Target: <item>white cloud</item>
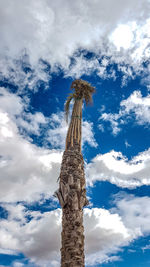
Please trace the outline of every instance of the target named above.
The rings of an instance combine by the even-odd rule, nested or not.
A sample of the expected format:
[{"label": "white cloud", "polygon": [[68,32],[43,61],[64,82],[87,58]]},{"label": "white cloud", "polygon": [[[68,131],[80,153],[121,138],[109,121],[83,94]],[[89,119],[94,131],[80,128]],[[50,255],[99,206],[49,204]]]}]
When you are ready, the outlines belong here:
[{"label": "white cloud", "polygon": [[65,119],[64,112],[59,112],[61,113],[53,114],[51,115],[50,120],[50,124],[51,128],[48,130],[47,135],[47,139],[53,147],[59,148],[57,147],[64,149],[65,145],[65,141],[68,125],[66,123]]},{"label": "white cloud", "polygon": [[[86,49],[96,53],[99,58],[105,55],[110,57],[110,62],[115,62],[121,64],[127,63],[133,66],[136,71],[141,70],[141,63],[150,56],[148,48],[149,42],[149,17],[150,5],[148,0],[143,0],[141,3],[136,0],[129,1],[117,0],[115,4],[110,0],[106,1],[101,1],[95,0],[94,2],[77,0],[75,3],[65,0],[63,3],[59,0],[54,3],[44,0],[35,1],[31,0],[19,2],[16,0],[11,5],[8,0],[1,1],[0,31],[1,39],[0,47],[2,52],[1,55],[3,62],[1,71],[3,75],[12,79],[16,84],[21,84],[24,88],[27,80],[30,88],[35,87],[37,81],[41,79],[47,81],[49,76],[41,68],[37,63],[40,58],[47,60],[53,67],[53,70],[56,70],[59,63],[66,72],[70,63],[70,59],[78,49]],[[25,74],[18,65],[13,62],[17,58],[22,60],[22,54],[29,54],[29,61],[33,67],[34,73],[29,72]],[[84,67],[79,63],[72,68],[70,75],[81,74]],[[85,67],[85,70],[92,71],[95,64],[95,62],[102,76],[103,71],[94,60],[88,62],[89,67]],[[122,47],[119,52],[116,50]],[[13,70],[8,66],[13,66]],[[124,33],[122,38],[122,31]]]},{"label": "white cloud", "polygon": [[43,194],[48,197],[52,196],[57,187],[58,186],[56,182],[59,175],[59,170],[62,156],[60,152],[37,147],[24,139],[18,134],[16,126],[11,120],[8,120],[8,123],[4,125],[7,130],[7,134],[2,132],[0,146],[1,153],[1,157],[0,170],[1,168],[0,177],[1,186],[0,193],[0,200],[3,201],[32,201],[40,199],[42,193]]},{"label": "white cloud", "polygon": [[51,78],[49,71],[46,71],[47,66],[43,63],[45,62],[39,61],[36,65],[36,66],[30,64],[30,59],[26,56],[26,52],[22,52],[22,54],[16,55],[16,58],[12,57],[6,57],[5,52],[1,55],[0,53],[0,79],[3,81],[5,78],[11,85],[15,86],[15,89],[19,91],[19,92],[25,90],[31,90],[35,92],[39,89],[41,81],[42,82],[44,82],[45,89],[48,85],[48,82]]},{"label": "white cloud", "polygon": [[[103,113],[99,119],[99,120],[108,121],[109,121],[112,129],[112,133],[114,136],[118,134],[119,133],[121,129],[119,128],[119,124],[117,120],[121,117],[120,116],[119,114]],[[100,123],[98,128],[101,130],[102,125]],[[103,129],[104,131],[104,127],[103,125]]]},{"label": "white cloud", "polygon": [[91,163],[87,164],[86,169],[86,174],[87,180],[89,185],[91,185],[96,181],[108,181],[120,187],[133,188],[144,185],[150,185],[150,180],[149,176],[150,170],[150,149],[148,150],[140,153],[136,156],[129,160],[125,157],[123,156],[121,152],[118,152],[112,151],[102,155],[102,154],[97,155],[92,161]]},{"label": "white cloud", "polygon": [[[4,204],[3,206],[9,213],[8,220],[1,220],[1,238],[0,242],[1,246],[4,250],[9,250],[13,252],[15,248],[15,253],[19,253],[21,252],[33,262],[42,266],[59,266],[60,256],[60,252],[59,252],[61,241],[60,242],[61,232],[61,210],[59,209],[53,211],[42,213],[34,211],[30,211],[21,206]],[[126,243],[131,239],[127,229],[124,225],[121,218],[118,214],[112,214],[107,210],[95,208],[96,209],[85,209],[84,212],[85,232],[86,240],[85,238],[86,262],[91,265],[97,262],[103,262],[115,260],[118,258],[111,255],[112,253],[116,254],[120,246]],[[28,216],[32,219],[28,222]]]},{"label": "white cloud", "polygon": [[86,57],[81,54],[74,57],[74,62],[70,68],[64,69],[65,75],[65,77],[81,78],[79,77],[85,74],[89,76],[92,72],[96,72],[97,75],[103,79],[113,78],[114,79],[116,78],[115,71],[112,69],[110,69],[108,73],[107,68],[107,67],[110,62],[105,56],[101,62],[100,63],[100,59],[95,57],[91,59],[87,59]]},{"label": "white cloud", "polygon": [[[97,263],[107,262],[113,260],[120,260],[112,257],[117,257],[117,252],[120,251],[121,247],[129,245],[133,241],[139,237],[145,236],[150,234],[150,224],[149,226],[150,212],[149,207],[150,201],[150,197],[136,197],[133,195],[122,194],[124,195],[119,194],[115,196],[114,204],[117,206],[110,211],[103,209],[94,208],[90,210],[91,209],[85,209],[85,228],[87,260],[89,265],[93,265]],[[145,249],[149,249],[148,245]]]},{"label": "white cloud", "polygon": [[[149,205],[150,199],[149,197],[135,197],[132,195],[116,195],[114,201],[115,207],[111,211],[99,208],[84,208],[84,215],[85,237],[85,244],[86,264],[91,266],[97,264],[105,263],[111,261],[116,261],[120,260],[118,253],[123,246],[127,246],[134,240],[140,236],[146,235],[150,233],[149,221],[150,217]],[[61,210],[57,209],[49,212],[42,213],[39,211],[33,211],[29,210],[22,205],[10,204],[3,204],[3,206],[8,212],[8,218],[1,220],[1,229],[0,227],[1,237],[0,244],[3,251],[16,254],[21,252],[27,257],[29,258],[29,264],[34,263],[40,266],[48,267],[49,266],[60,266],[60,248],[61,242],[60,238],[61,234]]]},{"label": "white cloud", "polygon": [[24,264],[16,261],[16,262],[13,263],[13,267],[21,267],[26,266]]},{"label": "white cloud", "polygon": [[[17,251],[10,249],[8,249],[0,248],[0,254],[7,255],[13,255],[17,254]],[[0,266],[1,267],[1,264]]]},{"label": "white cloud", "polygon": [[127,25],[119,25],[115,30],[110,37],[111,41],[114,43],[118,50],[120,50],[121,47],[125,49],[129,49],[127,48],[131,47],[131,44],[133,40],[133,29],[131,28]]},{"label": "white cloud", "polygon": [[[1,237],[0,244],[3,249],[15,250],[14,254],[23,253],[30,259],[31,263],[35,262],[41,266],[49,266],[53,267],[55,266],[59,266],[59,261],[60,257],[59,253],[61,230],[61,210],[59,209],[50,212],[42,213],[35,211],[30,211],[25,209],[24,206],[19,205],[19,210],[17,205],[10,204],[12,205],[4,205],[3,207],[9,211],[9,215],[7,220],[1,220]],[[27,221],[29,216],[32,220]]]},{"label": "white cloud", "polygon": [[148,124],[150,124],[150,95],[148,94],[147,96],[143,97],[140,91],[134,91],[130,96],[128,99],[124,100],[120,103],[120,105],[123,110],[123,115],[130,114],[130,112],[134,113],[136,122],[141,125]]},{"label": "white cloud", "polygon": [[0,88],[0,108],[11,115],[12,116],[20,114],[23,110],[25,106],[25,102],[24,104],[20,97],[15,94],[11,93],[8,92],[5,88],[1,87]]},{"label": "white cloud", "polygon": [[120,258],[112,255],[117,253],[120,247],[128,243],[131,237],[130,236],[128,232],[128,230],[124,225],[122,220],[121,217],[119,217],[117,213],[115,214],[111,214],[108,210],[96,208],[90,209],[85,208],[84,212],[85,232],[86,256],[86,260],[87,264],[92,266],[93,265],[100,263],[112,261],[117,260]]},{"label": "white cloud", "polygon": [[[28,112],[29,100],[27,97],[22,98],[16,94],[8,92],[5,88],[1,87],[0,88],[0,109],[4,111],[3,117],[4,119],[4,113],[6,117],[8,113],[10,117],[19,128],[21,132],[25,131],[29,134],[33,133],[31,134],[39,135],[41,130],[41,126],[48,124],[49,120],[48,118],[44,116],[41,112],[36,112],[34,113]],[[7,132],[7,130],[5,126],[2,127],[6,130],[4,131]]]},{"label": "white cloud", "polygon": [[145,250],[150,250],[150,245],[149,244],[147,245],[143,247],[142,248],[143,253]]},{"label": "white cloud", "polygon": [[[46,197],[52,196],[58,186],[56,182],[59,175],[59,171],[62,155],[60,151],[50,150],[43,148],[41,148],[33,144],[26,140],[20,135],[16,124],[15,115],[19,113],[23,110],[23,106],[19,97],[13,94],[9,94],[2,97],[2,101],[0,97],[0,102],[5,103],[6,111],[0,110],[0,156],[1,154],[0,163],[0,181],[1,185],[0,192],[0,201],[30,201],[34,201],[40,199],[42,193]],[[35,116],[28,114],[31,116],[32,122],[30,127],[37,128],[38,132],[38,123],[44,123],[44,117],[40,114],[35,113]],[[14,107],[14,99],[16,104]],[[6,112],[10,112],[10,114]]]},{"label": "white cloud", "polygon": [[27,131],[28,135],[30,133],[37,135],[40,135],[40,131],[41,131],[43,126],[48,124],[49,119],[45,117],[41,112],[37,112],[33,114],[31,113],[27,113],[23,112],[25,113],[21,114],[23,116],[18,117],[16,121],[17,125],[21,128],[22,128],[22,132],[23,130]]},{"label": "white cloud", "polygon": [[125,144],[126,148],[131,147],[131,143],[130,145],[127,140],[125,140]]},{"label": "white cloud", "polygon": [[94,139],[93,123],[88,121],[83,121],[82,126],[82,141],[83,147],[85,143],[86,143],[92,147],[96,147],[99,145],[96,142],[95,137]]},{"label": "white cloud", "polygon": [[115,201],[116,207],[117,208],[113,210],[118,213],[121,217],[124,223],[125,227],[127,227],[132,233],[133,237],[137,237],[136,238],[140,236],[147,235],[150,233],[150,224],[149,226],[150,212],[149,208],[150,202],[150,198],[146,196],[144,197],[136,197],[133,195],[117,195]]},{"label": "white cloud", "polygon": [[[30,133],[39,134],[41,129],[41,124],[47,124],[48,120],[43,114],[39,112],[32,114],[26,111],[28,106],[28,100],[24,101],[18,96],[16,94],[10,93],[4,88],[0,88],[0,106],[1,104],[0,113],[0,181],[1,185],[0,192],[0,201],[14,202],[17,201],[33,201],[38,200],[42,197],[51,197],[57,188],[58,186],[56,181],[59,175],[60,164],[62,157],[62,153],[59,151],[45,149],[31,143],[28,134]],[[25,139],[19,132],[18,127],[26,130]]]},{"label": "white cloud", "polygon": [[112,129],[112,135],[116,135],[121,131],[121,127],[123,124],[127,124],[129,120],[134,119],[135,123],[139,125],[149,126],[150,122],[150,96],[148,93],[147,96],[143,97],[140,91],[134,91],[126,100],[122,100],[120,104],[120,109],[118,113],[104,113],[100,116],[99,120],[105,121],[109,121]]}]

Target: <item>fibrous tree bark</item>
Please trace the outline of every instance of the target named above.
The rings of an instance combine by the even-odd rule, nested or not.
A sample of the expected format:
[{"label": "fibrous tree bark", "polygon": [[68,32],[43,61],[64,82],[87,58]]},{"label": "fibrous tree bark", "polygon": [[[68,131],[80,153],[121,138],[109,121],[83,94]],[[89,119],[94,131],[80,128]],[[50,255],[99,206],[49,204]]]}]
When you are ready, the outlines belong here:
[{"label": "fibrous tree bark", "polygon": [[92,94],[95,90],[90,84],[85,81],[81,80],[76,80],[72,83],[71,88],[75,90],[68,98],[65,105],[66,115],[68,115],[69,104],[72,99],[74,99],[74,104],[70,123],[66,139],[66,145],[62,161],[60,174],[59,181],[59,189],[55,193],[59,200],[60,204],[62,208],[62,233],[61,262],[61,267],[76,267],[85,266],[84,261],[84,238],[83,215],[83,207],[87,205],[88,201],[86,197],[86,190],[84,170],[84,162],[83,157],[81,151],[81,135],[82,113],[82,106],[84,99],[87,105],[92,99]]}]

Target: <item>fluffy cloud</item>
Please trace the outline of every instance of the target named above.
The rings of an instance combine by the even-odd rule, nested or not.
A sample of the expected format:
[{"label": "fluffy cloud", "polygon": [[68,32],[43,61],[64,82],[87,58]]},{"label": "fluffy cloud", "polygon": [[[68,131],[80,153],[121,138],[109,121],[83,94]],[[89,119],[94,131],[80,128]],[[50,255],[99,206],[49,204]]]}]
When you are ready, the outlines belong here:
[{"label": "fluffy cloud", "polygon": [[[86,264],[90,266],[107,262],[121,260],[117,255],[121,247],[129,245],[134,239],[150,233],[150,228],[149,224],[150,214],[149,208],[150,201],[150,197],[136,197],[132,195],[115,195],[114,202],[115,206],[111,211],[99,208],[87,208],[84,210],[85,242]],[[1,238],[0,243],[3,253],[10,254],[24,253],[26,257],[28,257],[31,263],[37,264],[39,266],[59,266],[60,256],[59,248],[60,250],[61,222],[61,210],[57,209],[49,212],[42,213],[39,211],[33,211],[29,210],[20,204],[3,204],[3,206],[8,212],[8,218],[1,220],[1,229],[0,227]]]},{"label": "fluffy cloud", "polygon": [[5,113],[7,113],[10,118],[16,125],[20,130],[23,133],[27,132],[27,134],[32,134],[39,135],[41,130],[41,126],[48,124],[49,120],[48,118],[44,116],[41,112],[38,112],[34,113],[28,112],[28,108],[30,103],[29,98],[25,96],[26,97],[22,98],[16,94],[12,93],[9,92],[9,91],[2,87],[0,87],[0,109]]},{"label": "fluffy cloud", "polygon": [[150,198],[146,196],[144,197],[136,197],[133,195],[129,195],[127,194],[123,195],[117,194],[119,195],[116,195],[114,203],[116,204],[116,209],[113,210],[118,213],[121,217],[124,223],[125,227],[128,227],[132,233],[133,237],[135,236],[137,238],[138,236],[147,235],[150,233],[150,227],[149,223],[150,215],[149,206],[150,202]]},{"label": "fluffy cloud", "polygon": [[29,201],[39,200],[41,194],[45,194],[45,196],[51,196],[57,188],[56,180],[59,175],[59,170],[62,156],[60,152],[55,151],[37,147],[37,146],[22,138],[19,134],[17,130],[16,126],[9,118],[7,114],[1,112],[0,116],[1,128],[1,140],[0,145],[1,155],[0,170],[1,168],[0,177],[1,186],[0,193],[0,201],[18,201],[22,200]]},{"label": "fluffy cloud", "polygon": [[120,103],[120,105],[123,111],[121,112],[125,114],[125,115],[127,114],[134,113],[135,119],[138,124],[142,125],[147,124],[147,125],[150,124],[150,97],[149,93],[146,97],[142,97],[142,95],[140,91],[134,91],[130,96],[128,99],[124,100]]},{"label": "fluffy cloud", "polygon": [[[59,175],[59,171],[62,155],[61,151],[50,150],[43,148],[41,148],[28,141],[28,136],[26,139],[19,133],[18,126],[26,129],[26,131],[38,134],[40,130],[40,125],[46,120],[42,113],[37,113],[33,114],[29,113],[25,113],[24,108],[27,103],[23,104],[21,98],[15,94],[11,94],[2,88],[1,87],[0,105],[1,103],[0,116],[0,181],[1,185],[0,194],[0,201],[34,201],[40,199],[42,195],[49,197],[53,195],[58,186],[56,182]],[[30,119],[29,122],[25,119]]]},{"label": "fluffy cloud", "polygon": [[[114,62],[121,66],[125,63],[133,66],[136,71],[141,70],[141,63],[149,57],[149,52],[148,48],[149,42],[149,23],[150,25],[149,15],[150,5],[148,0],[143,0],[141,4],[135,0],[129,1],[117,0],[115,6],[111,0],[107,1],[101,1],[95,0],[94,2],[86,1],[77,1],[73,3],[67,0],[62,3],[60,0],[58,0],[53,3],[46,0],[32,1],[22,1],[21,4],[16,0],[11,4],[6,0],[1,2],[0,30],[1,40],[0,46],[2,51],[1,58],[3,62],[1,71],[4,76],[10,79],[13,77],[14,83],[21,84],[23,88],[27,83],[30,88],[35,87],[38,80],[48,81],[49,73],[47,77],[47,71],[43,71],[43,63],[36,64],[41,58],[49,62],[55,71],[59,64],[67,73],[70,63],[70,59],[78,49],[85,49],[95,53],[99,59],[103,55],[109,58],[110,62]],[[84,69],[92,72],[94,66],[100,74],[105,73],[105,67],[97,62],[95,60],[88,63],[89,67]],[[81,64],[75,63],[75,67],[71,68],[70,75],[74,75],[78,72],[78,76],[83,74],[83,69]],[[22,67],[19,67],[20,60],[26,64],[26,72],[22,71]],[[123,71],[125,75],[129,72],[127,66]],[[29,57],[27,60],[27,54]]]},{"label": "fluffy cloud", "polygon": [[[42,266],[59,266],[60,257],[59,248],[60,250],[61,222],[61,210],[59,209],[49,212],[42,213],[28,210],[21,205],[6,205],[2,205],[9,213],[7,220],[1,220],[1,246],[6,253],[16,254],[21,252],[33,262]],[[109,254],[117,253],[119,247],[130,240],[130,236],[127,229],[124,225],[121,218],[116,214],[112,214],[107,210],[95,208],[97,209],[85,209],[84,213],[85,231],[86,240],[85,238],[86,250],[86,261],[88,265],[92,265],[97,262],[102,262],[115,260],[117,258],[109,257]],[[28,220],[29,216],[31,220]]]},{"label": "fluffy cloud", "polygon": [[21,114],[23,116],[18,117],[16,121],[16,123],[19,127],[22,132],[24,132],[24,130],[29,134],[40,135],[40,133],[42,129],[43,126],[48,124],[49,119],[45,117],[41,112],[37,112],[33,114],[31,113],[27,113],[23,112],[25,113]]},{"label": "fluffy cloud", "polygon": [[130,161],[119,152],[112,151],[108,153],[101,155],[101,154],[96,156],[91,163],[87,164],[86,169],[86,175],[88,182],[89,185],[91,185],[96,181],[108,181],[120,187],[133,188],[144,185],[150,185],[150,180],[149,176],[150,168],[150,149],[148,150],[143,152],[132,158]]},{"label": "fluffy cloud", "polygon": [[96,264],[101,263],[118,260],[119,259],[116,255],[120,247],[128,243],[131,237],[120,216],[116,213],[111,213],[107,210],[98,208],[88,209],[86,208],[84,211],[85,234],[85,241],[86,259],[87,265],[91,266]]},{"label": "fluffy cloud", "polygon": [[0,88],[0,105],[1,109],[8,113],[12,116],[20,114],[23,110],[25,106],[22,101],[21,98],[14,94],[9,93],[5,88],[1,87]]},{"label": "fluffy cloud", "polygon": [[3,249],[7,254],[8,248],[14,254],[23,253],[32,261],[30,262],[35,262],[41,266],[59,266],[59,253],[61,230],[61,209],[55,210],[50,212],[42,213],[35,211],[29,211],[25,209],[23,205],[6,205],[5,203],[4,208],[8,210],[9,214],[7,220],[1,220],[1,230],[0,228],[1,235],[1,239],[0,244]]},{"label": "fluffy cloud", "polygon": [[115,114],[109,113],[103,113],[99,119],[99,120],[104,121],[109,121],[111,126],[113,135],[117,135],[121,130],[121,126],[124,124],[128,123],[129,120],[134,119],[135,123],[139,125],[142,125],[149,126],[150,122],[150,95],[148,94],[147,96],[143,97],[140,91],[134,91],[126,100],[122,100],[120,104],[120,109],[118,113],[113,113]]}]

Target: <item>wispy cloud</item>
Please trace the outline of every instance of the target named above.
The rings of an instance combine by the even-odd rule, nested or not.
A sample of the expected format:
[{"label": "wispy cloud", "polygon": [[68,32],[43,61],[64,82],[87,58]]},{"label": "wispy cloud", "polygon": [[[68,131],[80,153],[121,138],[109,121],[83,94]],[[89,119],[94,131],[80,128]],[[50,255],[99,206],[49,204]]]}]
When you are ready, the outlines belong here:
[{"label": "wispy cloud", "polygon": [[[37,83],[40,79],[46,82],[49,76],[49,71],[43,71],[44,67],[40,59],[46,60],[52,67],[52,71],[56,71],[60,67],[65,70],[66,75],[76,77],[96,71],[99,76],[105,78],[110,76],[115,77],[115,73],[113,71],[109,73],[106,66],[115,62],[123,73],[124,84],[129,75],[131,78],[135,73],[139,73],[143,72],[142,62],[149,58],[149,23],[150,25],[149,14],[150,8],[149,1],[145,0],[139,3],[135,0],[123,2],[122,0],[117,0],[115,8],[111,1],[95,1],[92,3],[79,0],[73,3],[66,0],[63,4],[58,0],[54,3],[43,0],[36,2],[32,0],[27,2],[23,0],[20,5],[16,0],[10,5],[8,0],[1,2],[1,12],[0,21],[1,27],[0,31],[1,39],[0,47],[3,52],[0,57],[2,61],[1,66],[1,72],[3,76],[17,84],[24,89],[26,84],[32,89],[37,89]],[[96,55],[97,59],[95,58],[88,60],[83,57],[84,53],[79,57],[75,55],[78,50],[87,50]],[[25,62],[27,71],[23,71],[22,65],[18,62]],[[71,60],[74,56],[75,63],[70,66]],[[27,59],[22,55],[28,55],[28,61]],[[99,60],[105,56],[105,60]]]},{"label": "wispy cloud", "polygon": [[126,148],[131,147],[131,143],[130,145],[127,140],[125,140],[125,144]]},{"label": "wispy cloud", "polygon": [[134,91],[126,100],[122,100],[120,104],[120,109],[118,113],[104,113],[100,116],[99,120],[101,121],[110,122],[111,130],[112,128],[112,133],[113,135],[117,135],[121,130],[122,129],[122,125],[126,124],[132,119],[133,119],[135,124],[147,126],[149,127],[150,123],[150,96],[148,93],[147,96],[143,97],[140,91]]},{"label": "wispy cloud", "polygon": [[88,182],[89,185],[94,185],[92,184],[96,181],[108,181],[120,187],[131,188],[135,188],[139,186],[146,185],[150,185],[150,180],[149,176],[150,168],[150,149],[148,150],[140,153],[136,156],[129,160],[125,157],[123,156],[121,152],[112,151],[102,155],[98,155],[93,159],[91,163],[87,164],[86,169],[86,175]]}]

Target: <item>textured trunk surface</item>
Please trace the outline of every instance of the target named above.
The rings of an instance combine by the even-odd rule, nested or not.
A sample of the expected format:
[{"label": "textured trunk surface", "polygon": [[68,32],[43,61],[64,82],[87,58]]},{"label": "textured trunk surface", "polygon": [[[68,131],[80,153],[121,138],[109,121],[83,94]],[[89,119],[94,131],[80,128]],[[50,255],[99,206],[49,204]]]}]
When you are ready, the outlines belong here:
[{"label": "textured trunk surface", "polygon": [[64,267],[71,267],[69,266],[76,267],[85,266],[84,263],[84,240],[82,220],[83,215],[81,210],[71,211],[68,209],[64,209],[63,212],[63,225],[62,238],[61,259],[61,266]]},{"label": "textured trunk surface", "polygon": [[63,155],[63,158],[61,168],[59,184],[59,188],[56,194],[59,200],[63,212],[62,217],[62,236],[61,259],[61,267],[84,267],[84,239],[83,216],[83,207],[88,204],[86,196],[85,182],[84,167],[84,163],[83,158],[81,152],[81,128],[82,106],[82,100],[76,100],[74,106],[71,120],[67,135],[66,142],[66,149]]},{"label": "textured trunk surface", "polygon": [[64,201],[63,205],[62,228],[62,237],[61,260],[61,267],[71,267],[84,266],[84,241],[83,214],[82,207],[87,204],[85,188],[84,168],[82,155],[76,150],[69,150],[64,152],[60,180],[60,186]]},{"label": "textured trunk surface", "polygon": [[75,100],[74,107],[73,106],[72,116],[68,131],[66,141],[66,150],[68,150],[70,148],[77,148],[81,153],[81,129],[82,111],[82,99],[78,100]]}]

